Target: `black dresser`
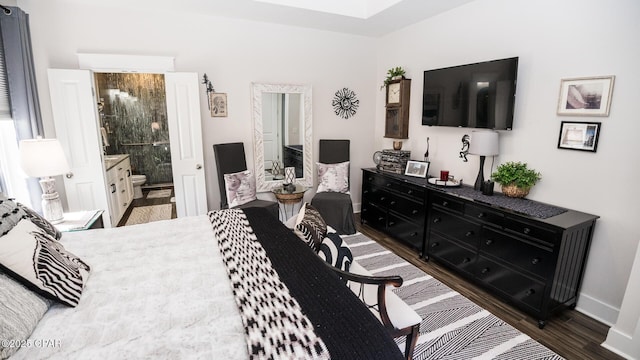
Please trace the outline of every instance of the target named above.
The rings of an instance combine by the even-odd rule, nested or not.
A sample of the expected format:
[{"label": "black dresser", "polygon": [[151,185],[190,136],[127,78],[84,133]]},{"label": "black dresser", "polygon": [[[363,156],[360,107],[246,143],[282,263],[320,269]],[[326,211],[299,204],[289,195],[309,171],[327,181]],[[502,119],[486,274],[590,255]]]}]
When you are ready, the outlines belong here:
[{"label": "black dresser", "polygon": [[567,307],[575,307],[597,216],[524,199],[511,199],[499,194],[487,197],[469,188],[442,188],[431,185],[424,179],[382,172],[375,169],[363,169],[361,221],[416,249],[425,260],[434,259],[500,298],[537,318],[539,327],[543,327],[551,314]]}]

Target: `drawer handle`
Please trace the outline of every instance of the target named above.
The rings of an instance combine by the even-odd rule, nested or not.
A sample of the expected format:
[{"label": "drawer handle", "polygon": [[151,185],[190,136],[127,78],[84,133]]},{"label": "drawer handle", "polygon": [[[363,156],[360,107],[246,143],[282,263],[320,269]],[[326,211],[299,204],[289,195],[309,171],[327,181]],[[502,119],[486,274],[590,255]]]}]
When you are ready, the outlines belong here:
[{"label": "drawer handle", "polygon": [[390,227],[392,226],[395,225],[395,222],[391,221],[388,223],[389,228]]},{"label": "drawer handle", "polygon": [[481,270],[482,275],[483,274],[486,274],[490,272],[490,268],[485,268]]},{"label": "drawer handle", "polygon": [[438,223],[442,220],[438,217],[436,217],[435,219],[434,217],[433,223]]},{"label": "drawer handle", "polygon": [[468,263],[472,260],[468,257],[465,257],[463,260],[463,263]]},{"label": "drawer handle", "polygon": [[430,245],[432,246],[430,247],[435,248],[439,246],[439,242],[435,242]]},{"label": "drawer handle", "polygon": [[110,185],[111,187],[112,188],[111,193],[115,193],[116,192],[116,188],[115,184],[112,184]]},{"label": "drawer handle", "polygon": [[487,239],[485,243],[488,247],[489,246],[493,244],[493,240],[489,239],[488,240]]},{"label": "drawer handle", "polygon": [[378,221],[380,221],[384,220],[384,217],[380,217],[379,216]]},{"label": "drawer handle", "polygon": [[534,294],[535,294],[535,290],[534,289],[530,289],[525,292],[525,296],[530,296]]},{"label": "drawer handle", "polygon": [[476,216],[479,218],[481,218],[485,217],[485,214],[481,212],[482,213],[480,213]]},{"label": "drawer handle", "polygon": [[540,261],[540,259],[536,257],[537,258],[532,259],[531,263],[534,265],[538,264]]},{"label": "drawer handle", "polygon": [[409,235],[412,237],[414,237],[418,235],[418,233],[416,232],[414,232]]},{"label": "drawer handle", "polygon": [[412,212],[413,215],[417,214],[419,211],[420,210],[415,210],[415,208]]},{"label": "drawer handle", "polygon": [[474,232],[473,231],[469,231],[466,233],[465,234],[466,237],[470,237],[474,235]]},{"label": "drawer handle", "polygon": [[127,169],[127,177],[130,177],[131,175],[131,170],[129,169]]},{"label": "drawer handle", "polygon": [[390,204],[390,205],[394,205],[397,203],[395,201],[391,201]]},{"label": "drawer handle", "polygon": [[523,231],[524,234],[529,234],[531,231],[531,229],[529,228],[524,228]]},{"label": "drawer handle", "polygon": [[370,192],[368,190],[364,190],[363,192],[364,194],[368,194]]},{"label": "drawer handle", "polygon": [[383,196],[384,197],[380,197],[380,201],[383,201],[387,198]]},{"label": "drawer handle", "polygon": [[365,219],[361,219],[363,220],[361,221],[363,224],[367,224],[369,222]]},{"label": "drawer handle", "polygon": [[407,193],[408,194],[410,195],[414,192],[412,190],[408,190]]},{"label": "drawer handle", "polygon": [[365,208],[360,211],[362,212],[367,212],[368,210],[369,209]]},{"label": "drawer handle", "polygon": [[391,186],[391,183],[388,183],[384,186],[389,187]]},{"label": "drawer handle", "polygon": [[443,201],[442,204],[442,206],[446,207],[446,205],[447,207],[449,203],[447,201]]}]

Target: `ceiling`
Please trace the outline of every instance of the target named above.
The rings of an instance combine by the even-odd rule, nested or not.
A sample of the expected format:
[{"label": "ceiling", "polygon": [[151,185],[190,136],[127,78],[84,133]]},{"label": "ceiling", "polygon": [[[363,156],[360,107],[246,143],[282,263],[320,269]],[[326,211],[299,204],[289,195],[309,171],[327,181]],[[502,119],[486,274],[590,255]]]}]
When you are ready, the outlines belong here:
[{"label": "ceiling", "polygon": [[93,2],[105,6],[152,8],[174,12],[185,12],[229,17],[295,26],[374,37],[379,37],[447,11],[475,0],[182,0],[178,2],[171,0],[108,0],[68,0],[85,4]]}]

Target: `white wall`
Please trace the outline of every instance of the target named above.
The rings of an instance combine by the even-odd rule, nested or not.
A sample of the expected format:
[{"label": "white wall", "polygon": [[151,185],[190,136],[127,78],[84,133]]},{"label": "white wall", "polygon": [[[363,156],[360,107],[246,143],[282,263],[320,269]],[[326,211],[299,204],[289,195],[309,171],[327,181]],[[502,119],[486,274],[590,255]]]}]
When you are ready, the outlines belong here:
[{"label": "white wall", "polygon": [[[496,159],[496,165],[506,161],[524,161],[542,173],[542,181],[533,188],[528,198],[599,215],[578,305],[579,309],[610,324],[614,323],[624,295],[640,232],[640,224],[637,220],[640,210],[640,188],[634,184],[640,175],[635,149],[640,131],[637,103],[640,96],[640,48],[638,44],[640,5],[636,0],[618,0],[607,3],[595,0],[545,0],[533,2],[521,0],[479,0],[381,38],[378,48],[378,73],[380,83],[387,68],[403,65],[412,81],[409,138],[405,147],[413,152],[414,158],[421,159],[426,147],[426,137],[430,138],[431,174],[447,169],[467,183],[473,183],[479,167],[477,156],[470,156],[467,164],[458,159],[462,135],[470,133],[471,129],[421,127],[423,70],[488,60],[519,56],[519,66],[515,117],[513,131],[500,133],[500,155]],[[560,79],[598,75],[616,75],[610,117],[561,117],[556,114]],[[556,149],[561,120],[601,121],[602,128],[596,153]],[[379,92],[376,110],[376,143],[378,148],[389,148],[392,140],[384,139],[384,93]],[[485,177],[489,175],[488,165]]]},{"label": "white wall", "polygon": [[[300,84],[311,84],[313,91],[313,114],[314,158],[317,159],[318,138],[349,138],[352,142],[352,182],[359,187],[353,189],[354,202],[359,202],[360,167],[371,166],[370,154],[375,150],[372,143],[376,96],[375,73],[375,40],[363,37],[196,14],[166,13],[151,9],[147,12],[106,6],[88,5],[73,1],[59,0],[46,1],[22,0],[19,6],[29,14],[38,84],[46,134],[54,133],[46,72],[46,68],[78,68],[76,52],[174,56],[176,71],[206,73],[211,80],[216,91],[228,93],[228,118],[211,118],[208,111],[204,86],[201,87],[201,111],[203,123],[205,166],[209,209],[219,209],[219,192],[212,145],[216,143],[244,141],[248,167],[253,169],[253,150],[251,112],[251,82],[266,82]],[[332,112],[331,101],[335,92],[344,87],[354,90],[360,99],[360,108],[356,116],[347,120],[338,117]]]}]

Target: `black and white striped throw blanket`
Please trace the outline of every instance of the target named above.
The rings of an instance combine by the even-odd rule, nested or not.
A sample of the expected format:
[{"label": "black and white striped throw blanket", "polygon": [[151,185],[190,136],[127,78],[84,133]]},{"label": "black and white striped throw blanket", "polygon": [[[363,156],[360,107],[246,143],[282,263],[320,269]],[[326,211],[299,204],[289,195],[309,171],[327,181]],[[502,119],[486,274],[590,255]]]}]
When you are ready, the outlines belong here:
[{"label": "black and white striped throw blanket", "polygon": [[402,353],[380,323],[326,266],[315,253],[294,234],[263,208],[211,211],[209,217],[230,279],[246,332],[250,358],[271,359],[402,359]]}]

